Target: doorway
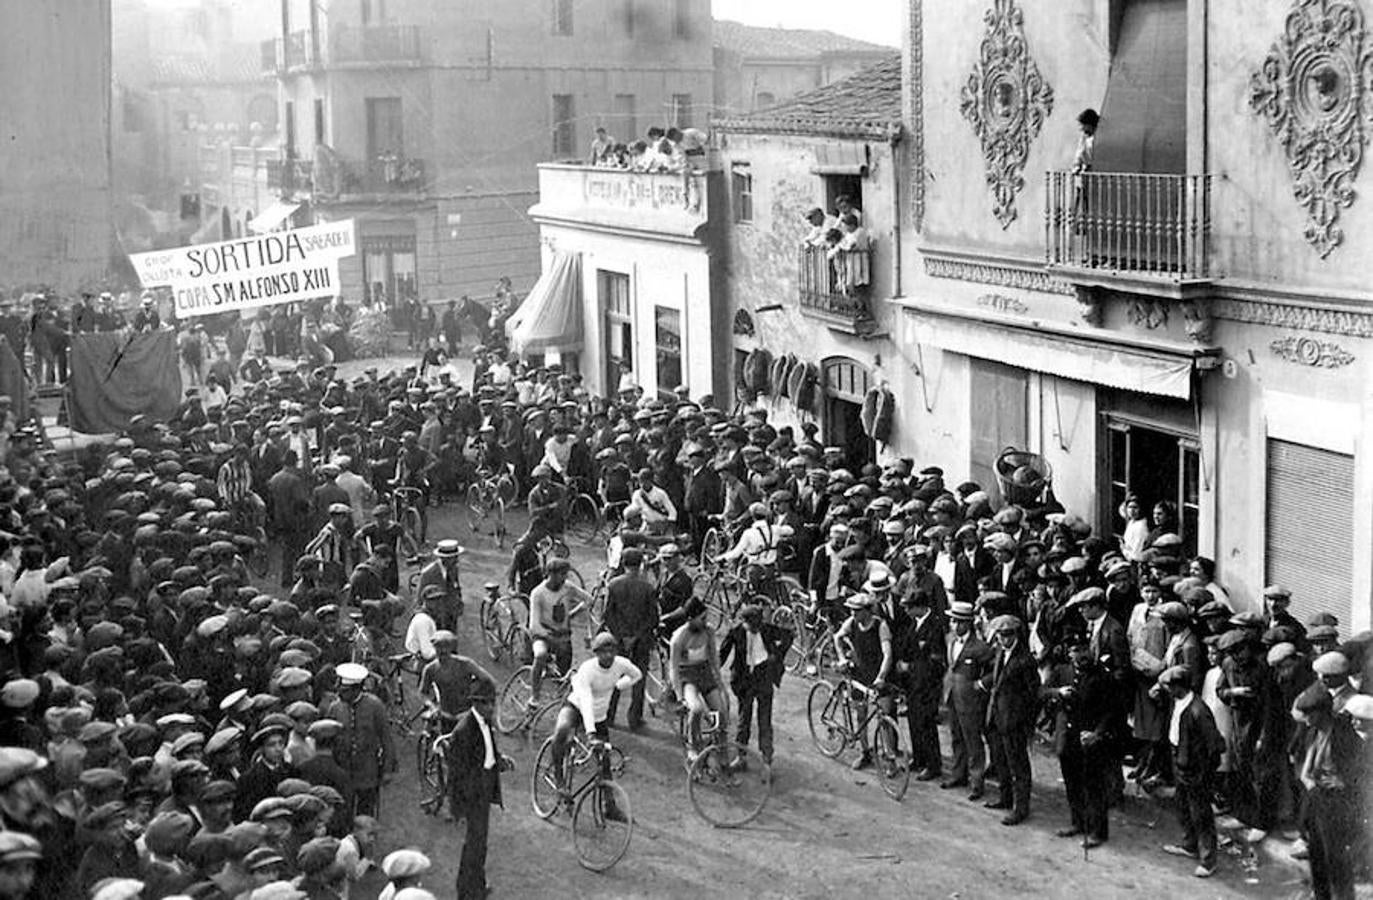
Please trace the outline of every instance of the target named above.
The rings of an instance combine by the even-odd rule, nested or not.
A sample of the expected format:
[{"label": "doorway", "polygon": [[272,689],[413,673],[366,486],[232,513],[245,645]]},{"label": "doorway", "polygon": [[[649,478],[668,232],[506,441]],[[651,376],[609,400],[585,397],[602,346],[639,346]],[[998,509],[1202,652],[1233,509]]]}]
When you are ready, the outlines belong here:
[{"label": "doorway", "polygon": [[855,472],[867,463],[874,462],[876,458],[875,442],[864,433],[861,417],[863,402],[870,386],[868,369],[855,360],[837,357],[825,361],[822,368],[825,396],[822,434],[826,444],[843,449],[847,463]]},{"label": "doorway", "polygon": [[1108,439],[1107,465],[1109,469],[1109,510],[1103,510],[1102,520],[1113,522],[1112,532],[1118,536],[1123,533],[1124,523],[1120,511],[1125,498],[1131,494],[1137,495],[1146,517],[1152,517],[1155,504],[1166,501],[1173,506],[1177,519],[1177,530],[1183,541],[1184,554],[1191,556],[1197,553],[1200,500],[1200,458],[1199,445],[1195,437],[1108,415],[1107,423]]}]

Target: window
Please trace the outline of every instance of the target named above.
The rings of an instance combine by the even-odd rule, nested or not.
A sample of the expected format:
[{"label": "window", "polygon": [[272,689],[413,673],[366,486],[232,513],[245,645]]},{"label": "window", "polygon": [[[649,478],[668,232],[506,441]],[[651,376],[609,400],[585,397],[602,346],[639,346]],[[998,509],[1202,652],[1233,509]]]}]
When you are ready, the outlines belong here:
[{"label": "window", "polygon": [[1198,442],[1191,437],[1111,418],[1107,423],[1109,509],[1105,510],[1104,520],[1112,522],[1112,533],[1122,537],[1125,522],[1120,513],[1126,497],[1133,493],[1139,497],[1141,508],[1147,517],[1152,517],[1154,505],[1166,501],[1177,511],[1177,530],[1183,541],[1184,554],[1191,557],[1197,553],[1200,500],[1200,455]]},{"label": "window", "polygon": [[686,128],[691,126],[692,94],[673,94],[670,122],[678,128]]},{"label": "window", "polygon": [[753,222],[753,180],[749,163],[734,162],[731,167],[731,174],[734,217],[734,222]]},{"label": "window", "polygon": [[628,145],[636,139],[637,132],[636,109],[636,98],[634,94],[616,94],[613,99],[614,111],[613,135],[618,140]]},{"label": "window", "polygon": [[553,0],[553,14],[552,31],[555,36],[569,36],[573,34],[573,0]]},{"label": "window", "polygon": [[636,10],[635,9],[636,0],[622,0],[622,20],[626,36],[634,36],[636,22],[635,17]]},{"label": "window", "polygon": [[553,113],[553,157],[563,159],[576,156],[576,125],[574,117],[574,97],[569,94],[555,94],[552,99]]},{"label": "window", "polygon": [[757,93],[755,100],[755,109],[762,109],[770,107],[775,104],[775,95],[770,92],[763,91]]},{"label": "window", "polygon": [[318,98],[313,101],[314,123],[314,140],[316,145],[321,145],[326,143],[325,136],[324,102],[322,98]]},{"label": "window", "polygon": [[691,27],[691,0],[674,0],[673,17],[673,38],[684,39],[690,37]]},{"label": "window", "polygon": [[606,378],[605,388],[607,392],[617,392],[622,374],[634,371],[632,304],[628,274],[597,269],[598,300],[603,311],[604,327]]},{"label": "window", "polygon": [[657,389],[660,394],[670,395],[674,389],[683,383],[682,362],[681,311],[661,306],[655,306],[655,332]]},{"label": "window", "polygon": [[863,210],[862,185],[862,177],[855,175],[824,175],[823,179],[825,191],[825,208],[827,212],[834,212],[837,208],[837,202],[840,197],[847,197],[850,203],[859,210]]},{"label": "window", "polygon": [[370,97],[365,99],[368,161],[372,163],[387,154],[404,155],[403,111],[402,99],[398,97]]}]

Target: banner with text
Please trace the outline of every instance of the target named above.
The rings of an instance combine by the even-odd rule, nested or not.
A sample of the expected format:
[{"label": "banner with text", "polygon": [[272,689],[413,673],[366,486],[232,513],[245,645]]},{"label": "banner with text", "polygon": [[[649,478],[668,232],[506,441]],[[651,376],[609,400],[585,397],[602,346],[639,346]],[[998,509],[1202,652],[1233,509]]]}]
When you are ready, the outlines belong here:
[{"label": "banner with text", "polygon": [[176,317],[185,318],[335,296],[339,293],[338,260],[356,253],[354,221],[349,220],[219,242],[129,255],[144,288],[169,287],[173,293]]}]

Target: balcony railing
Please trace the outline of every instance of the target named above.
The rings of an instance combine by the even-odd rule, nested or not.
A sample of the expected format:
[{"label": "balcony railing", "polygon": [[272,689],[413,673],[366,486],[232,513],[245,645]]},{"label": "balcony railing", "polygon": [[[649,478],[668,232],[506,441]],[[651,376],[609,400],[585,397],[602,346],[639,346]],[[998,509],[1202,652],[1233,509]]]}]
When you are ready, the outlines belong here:
[{"label": "balcony railing", "polygon": [[284,64],[287,69],[312,65],[317,63],[314,42],[309,31],[302,30],[291,33],[284,44]]},{"label": "balcony railing", "polygon": [[870,293],[871,273],[871,250],[839,250],[832,254],[826,246],[803,245],[800,250],[798,275],[801,312],[854,329],[872,321],[868,298]]},{"label": "balcony railing", "polygon": [[267,185],[270,190],[286,194],[302,193],[309,195],[313,189],[313,166],[309,160],[286,160],[278,158],[268,160],[266,169]]},{"label": "balcony railing", "polygon": [[422,58],[419,26],[413,25],[380,25],[382,26],[340,27],[331,36],[330,63],[374,63],[419,62]]},{"label": "balcony railing", "polygon": [[1046,260],[1052,266],[1179,282],[1210,279],[1211,209],[1211,175],[1189,175],[1050,171],[1046,175]]}]

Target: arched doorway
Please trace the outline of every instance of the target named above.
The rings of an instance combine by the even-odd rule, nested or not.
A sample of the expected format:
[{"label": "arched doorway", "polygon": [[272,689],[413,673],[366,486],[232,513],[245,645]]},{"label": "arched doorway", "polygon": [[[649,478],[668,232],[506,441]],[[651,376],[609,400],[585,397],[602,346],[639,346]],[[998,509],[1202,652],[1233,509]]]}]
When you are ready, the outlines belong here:
[{"label": "arched doorway", "polygon": [[822,382],[824,386],[824,403],[822,419],[822,432],[825,444],[842,448],[850,465],[856,467],[876,460],[875,444],[863,431],[861,413],[864,399],[870,387],[870,375],[867,367],[853,359],[844,357],[830,357],[822,362]]}]

